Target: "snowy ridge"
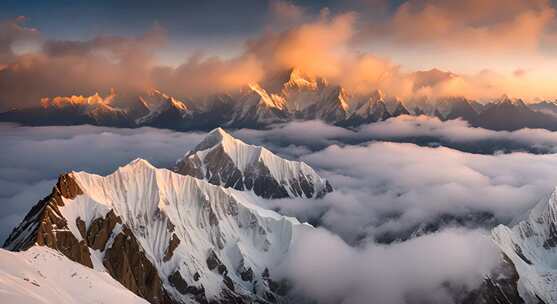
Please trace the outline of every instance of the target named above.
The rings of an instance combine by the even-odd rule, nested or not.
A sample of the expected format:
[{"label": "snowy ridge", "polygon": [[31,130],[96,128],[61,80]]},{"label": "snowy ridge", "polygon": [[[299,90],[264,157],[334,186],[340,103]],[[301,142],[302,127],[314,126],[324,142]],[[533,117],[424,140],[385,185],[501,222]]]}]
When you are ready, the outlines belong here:
[{"label": "snowy ridge", "polygon": [[[289,249],[294,236],[293,227],[300,224],[296,219],[281,216],[274,212],[258,207],[252,195],[216,186],[190,176],[184,176],[165,169],[157,169],[143,159],[136,159],[107,177],[81,172],[72,172],[73,177],[84,193],[72,199],[64,199],[64,205],[60,210],[74,236],[81,239],[77,218],[81,219],[88,228],[94,219],[104,217],[111,210],[122,219],[122,224],[115,227],[111,239],[117,234],[122,225],[127,226],[138,240],[146,256],[157,269],[165,287],[175,299],[182,301],[192,301],[192,295],[183,293],[174,288],[170,278],[177,271],[189,286],[201,287],[207,299],[219,299],[225,286],[223,282],[223,274],[208,268],[210,256],[214,254],[226,269],[225,275],[233,282],[235,294],[251,296],[263,297],[267,290],[262,276],[266,268],[271,269],[280,262]],[[95,269],[102,270],[103,251],[90,249]],[[169,256],[168,251],[173,239],[179,239],[178,244]],[[248,280],[241,276],[249,271],[254,278]],[[112,243],[109,239],[107,247]]]},{"label": "snowy ridge", "polygon": [[148,102],[143,97],[139,97],[142,103],[144,103],[149,109],[149,113],[146,115],[135,120],[138,125],[148,123],[156,119],[160,116],[170,111],[176,111],[181,118],[185,118],[189,114],[191,114],[191,110],[185,103],[172,97],[157,90],[151,90],[147,96]]},{"label": "snowy ridge", "polygon": [[527,217],[510,228],[501,224],[492,231],[494,241],[505,254],[513,263],[519,275],[518,287],[520,296],[528,303],[539,303],[538,298],[547,303],[557,303],[557,297],[557,200],[557,188],[549,197],[541,200],[531,211]]},{"label": "snowy ridge", "polygon": [[[229,134],[220,127],[211,131],[207,136],[193,151],[189,151],[182,159],[178,161],[177,172],[211,180],[215,184],[238,188],[238,184],[243,184],[240,190],[244,190],[243,185],[248,178],[256,179],[263,175],[263,171],[268,170],[270,177],[279,187],[283,187],[289,197],[298,197],[302,194],[294,191],[293,183],[300,183],[300,179],[310,185],[312,195],[306,197],[325,195],[324,193],[332,191],[327,181],[319,176],[312,168],[303,162],[285,160],[263,147],[247,144]],[[241,177],[234,175],[228,176],[223,172],[233,165],[240,173]],[[220,162],[224,162],[221,167],[213,168],[216,156]],[[232,164],[225,163],[222,157],[227,157],[231,160]],[[196,174],[189,171],[191,167],[200,172]],[[233,183],[229,182],[232,178],[236,178]],[[226,155],[220,155],[221,151]],[[215,181],[215,175],[219,175]],[[252,189],[248,185],[246,189]],[[251,178],[250,174],[256,175]]]},{"label": "snowy ridge", "polygon": [[136,304],[149,304],[146,300],[133,294],[108,274],[104,272],[94,270],[69,260],[63,255],[49,248],[35,246],[26,251],[17,253],[0,249],[0,297],[4,303],[39,303],[48,304],[99,303],[99,292],[102,292],[102,301],[109,303]]}]

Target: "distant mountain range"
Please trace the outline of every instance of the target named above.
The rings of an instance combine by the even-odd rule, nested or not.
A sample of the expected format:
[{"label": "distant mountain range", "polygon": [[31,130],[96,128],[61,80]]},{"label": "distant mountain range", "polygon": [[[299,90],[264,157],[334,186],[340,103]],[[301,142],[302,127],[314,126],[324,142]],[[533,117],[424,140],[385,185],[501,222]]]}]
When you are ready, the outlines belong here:
[{"label": "distant mountain range", "polygon": [[557,131],[557,103],[548,101],[531,104],[504,96],[486,103],[457,97],[438,98],[434,100],[424,99],[414,99],[403,101],[395,97],[388,97],[378,90],[366,95],[352,94],[340,86],[328,83],[324,78],[311,77],[296,69],[292,69],[269,78],[258,84],[251,84],[235,92],[209,95],[201,98],[181,100],[154,89],[137,97],[124,108],[116,106],[114,101],[119,97],[112,93],[104,98],[97,94],[89,97],[79,96],[44,98],[38,107],[22,109],[14,109],[0,114],[0,121],[11,122],[34,126],[55,125],[76,125],[87,124],[103,126],[132,128],[146,126],[182,131],[197,130],[209,130],[217,127],[240,128],[265,128],[273,124],[297,120],[321,120],[327,123],[344,127],[352,127],[384,120],[401,115],[425,115],[437,117],[442,120],[461,119],[468,121],[472,126],[495,130],[515,130],[523,128],[539,128]]}]

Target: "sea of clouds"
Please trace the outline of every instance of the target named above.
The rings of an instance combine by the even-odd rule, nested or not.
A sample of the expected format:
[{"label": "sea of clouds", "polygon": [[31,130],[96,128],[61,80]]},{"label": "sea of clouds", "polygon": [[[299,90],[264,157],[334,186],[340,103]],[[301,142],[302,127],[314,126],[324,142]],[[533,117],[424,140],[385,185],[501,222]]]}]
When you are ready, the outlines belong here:
[{"label": "sea of clouds", "polygon": [[[265,206],[315,225],[316,229],[302,227],[289,255],[279,271],[294,282],[296,292],[324,303],[365,303],[371,299],[377,303],[451,303],[458,292],[478,287],[482,280],[500,261],[500,254],[490,240],[490,229],[498,224],[508,224],[515,218],[524,215],[539,200],[547,196],[557,184],[557,139],[557,133],[540,130],[521,130],[513,132],[499,132],[470,127],[461,120],[444,122],[434,118],[405,116],[351,130],[332,126],[316,121],[290,123],[267,130],[236,130],[232,134],[249,143],[263,145],[283,157],[305,161],[331,182],[336,191],[319,200],[281,200],[261,201]],[[100,174],[107,174],[137,157],[144,158],[159,167],[172,167],[177,159],[202,140],[204,132],[183,133],[150,128],[122,129],[87,126],[57,127],[23,127],[12,124],[0,124],[0,141],[3,151],[0,156],[0,240],[4,239],[31,207],[50,192],[59,173],[82,170]]]}]

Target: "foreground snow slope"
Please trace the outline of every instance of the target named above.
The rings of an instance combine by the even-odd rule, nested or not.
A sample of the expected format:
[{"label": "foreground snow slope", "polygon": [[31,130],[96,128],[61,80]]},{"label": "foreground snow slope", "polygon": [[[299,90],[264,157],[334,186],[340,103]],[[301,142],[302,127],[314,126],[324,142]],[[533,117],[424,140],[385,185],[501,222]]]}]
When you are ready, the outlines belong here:
[{"label": "foreground snow slope", "polygon": [[252,190],[256,195],[266,198],[284,198],[289,197],[318,198],[333,190],[328,181],[321,177],[309,166],[303,162],[286,160],[274,154],[266,148],[247,144],[235,138],[222,129],[218,128],[210,132],[204,140],[193,150],[187,153],[184,158],[178,161],[175,171],[181,174],[188,175],[207,180],[211,183],[240,190]]},{"label": "foreground snow slope", "polygon": [[47,303],[59,304],[88,303],[94,303],[147,304],[148,302],[132,293],[105,272],[97,271],[74,262],[58,252],[46,247],[35,246],[26,251],[17,253],[0,249],[0,298],[2,303],[18,304]]},{"label": "foreground snow slope", "polygon": [[493,237],[496,243],[514,265],[519,276],[518,285],[520,296],[528,303],[539,303],[539,298],[545,303],[557,303],[557,189],[549,197],[540,201],[529,214],[527,218],[512,227],[501,225],[493,229]]}]

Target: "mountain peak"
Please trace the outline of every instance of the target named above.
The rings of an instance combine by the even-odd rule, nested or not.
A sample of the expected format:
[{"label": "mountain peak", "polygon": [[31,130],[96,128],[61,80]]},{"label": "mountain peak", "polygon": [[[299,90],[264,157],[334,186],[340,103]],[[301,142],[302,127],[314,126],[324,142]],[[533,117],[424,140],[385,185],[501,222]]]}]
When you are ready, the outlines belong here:
[{"label": "mountain peak", "polygon": [[143,167],[153,169],[155,169],[155,167],[148,161],[144,159],[140,158],[136,158],[129,163],[119,168],[134,168]]},{"label": "mountain peak", "polygon": [[[286,256],[296,232],[295,226],[301,225],[296,219],[282,216],[272,211],[258,207],[255,198],[237,191],[216,186],[192,177],[153,167],[145,160],[138,159],[106,176],[79,172],[62,176],[50,195],[33,207],[20,225],[16,227],[5,243],[6,248],[20,251],[45,246],[58,251],[73,261],[89,267],[106,278],[110,275],[124,286],[152,303],[230,303],[230,298],[242,300],[234,303],[265,303],[274,302],[280,296],[270,284],[275,284],[273,270]],[[147,166],[149,170],[126,170]],[[62,261],[58,253],[55,261]],[[66,266],[59,262],[56,266]],[[64,276],[74,278],[74,274]],[[70,273],[78,271],[74,268]]]},{"label": "mountain peak", "polygon": [[370,95],[369,99],[374,102],[378,102],[383,100],[384,98],[384,93],[379,89],[375,89]]},{"label": "mountain peak", "polygon": [[229,134],[221,128],[215,128],[195,148],[178,161],[175,171],[184,175],[189,175],[206,180],[213,184],[236,189],[252,191],[257,195],[266,198],[307,197],[320,197],[332,191],[332,187],[309,166],[303,162],[286,160],[280,157],[263,147],[245,143]]},{"label": "mountain peak", "polygon": [[244,144],[244,143],[236,139],[222,128],[218,127],[208,133],[206,137],[194,148],[194,150],[188,152],[186,156],[196,151],[206,150],[224,142],[233,143],[236,141],[238,141]]},{"label": "mountain peak", "polygon": [[501,224],[492,230],[493,239],[497,245],[515,266],[520,278],[518,288],[521,297],[525,299],[527,303],[533,302],[554,303],[557,299],[557,290],[554,283],[557,279],[557,273],[554,266],[554,256],[557,249],[557,232],[556,228],[557,222],[557,187],[551,195],[545,197],[522,219],[515,220],[516,225],[509,227]]}]

